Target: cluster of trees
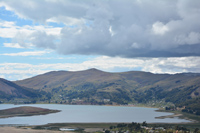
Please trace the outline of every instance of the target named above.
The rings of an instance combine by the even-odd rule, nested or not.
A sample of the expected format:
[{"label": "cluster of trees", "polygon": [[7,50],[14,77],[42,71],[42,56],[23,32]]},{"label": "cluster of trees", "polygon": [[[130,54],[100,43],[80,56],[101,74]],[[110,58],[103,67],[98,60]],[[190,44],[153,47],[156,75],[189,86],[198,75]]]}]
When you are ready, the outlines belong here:
[{"label": "cluster of trees", "polygon": [[[153,87],[144,91],[145,92],[137,92],[133,94],[134,99],[140,103],[146,103],[149,101],[156,100],[160,100],[164,99],[166,103],[167,102],[170,102],[174,104],[175,106],[175,107],[166,107],[166,110],[176,110],[176,107],[182,108],[183,107],[185,107],[186,108],[181,111],[188,113],[194,114],[196,115],[200,115],[200,97],[198,92],[195,92],[197,88],[198,89],[199,86],[193,85],[194,86],[186,87],[183,86],[179,88],[175,88],[169,91],[170,90],[165,90],[162,88],[158,86],[157,87]],[[195,98],[192,98],[191,96],[194,91]]]},{"label": "cluster of trees", "polygon": [[127,131],[134,132],[143,132],[144,130],[144,129],[140,127],[142,126],[147,126],[147,124],[145,120],[142,124],[134,122],[133,122],[129,124],[124,123],[120,123],[115,126],[110,126],[110,130],[106,130],[105,133],[110,133],[111,130],[116,130],[120,132],[124,131],[122,132],[129,130]]},{"label": "cluster of trees", "polygon": [[185,106],[185,109],[181,111],[194,114],[199,115],[200,115],[200,105],[199,107],[200,103],[200,97],[196,97],[196,98],[189,99],[184,101],[184,102],[178,104],[176,105],[180,107]]},{"label": "cluster of trees", "polygon": [[[176,125],[163,125],[157,124],[159,125],[155,124],[147,124],[145,120],[144,122],[140,124],[140,123],[133,122],[129,124],[124,123],[120,123],[114,126],[110,126],[110,129],[105,130],[105,133],[109,133],[113,131],[118,131],[119,133],[128,131],[128,132],[132,133],[145,132],[163,132],[172,133],[177,131],[186,132],[190,132],[190,129],[187,128],[182,126]],[[196,128],[192,129],[194,133],[198,133],[200,132],[199,128]]]},{"label": "cluster of trees", "polygon": [[182,111],[183,112],[189,113],[191,114],[200,115],[200,105],[199,107],[200,103],[200,97],[196,97],[198,98],[194,98],[186,100],[180,103],[174,104],[177,106],[174,106],[166,107],[165,110],[177,110],[177,107],[182,108],[183,108]]},{"label": "cluster of trees", "polygon": [[182,126],[175,126],[175,130],[181,131],[180,130],[184,132],[186,131],[190,131],[190,130]]},{"label": "cluster of trees", "polygon": [[171,106],[169,107],[165,107],[165,110],[169,110],[173,111],[177,109],[176,108],[175,106]]}]

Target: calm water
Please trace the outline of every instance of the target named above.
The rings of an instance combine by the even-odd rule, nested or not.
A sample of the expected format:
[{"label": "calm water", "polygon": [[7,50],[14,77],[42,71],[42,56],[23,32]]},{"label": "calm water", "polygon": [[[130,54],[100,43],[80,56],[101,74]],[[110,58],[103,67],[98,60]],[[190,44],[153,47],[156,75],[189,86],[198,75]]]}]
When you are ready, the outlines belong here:
[{"label": "calm water", "polygon": [[105,123],[112,122],[141,122],[145,121],[148,123],[173,123],[186,122],[190,122],[187,120],[175,118],[159,119],[155,119],[155,117],[169,115],[173,113],[155,112],[156,108],[152,108],[132,107],[110,106],[102,106],[80,105],[70,105],[48,104],[41,104],[23,105],[1,104],[0,105],[0,109],[5,109],[14,107],[25,106],[30,106],[46,108],[51,109],[55,109],[62,110],[60,111],[62,112],[45,115],[35,116],[22,117],[4,118],[0,118],[0,125],[3,124],[23,124],[36,125],[40,125],[50,123],[74,123],[103,122],[107,122]]}]

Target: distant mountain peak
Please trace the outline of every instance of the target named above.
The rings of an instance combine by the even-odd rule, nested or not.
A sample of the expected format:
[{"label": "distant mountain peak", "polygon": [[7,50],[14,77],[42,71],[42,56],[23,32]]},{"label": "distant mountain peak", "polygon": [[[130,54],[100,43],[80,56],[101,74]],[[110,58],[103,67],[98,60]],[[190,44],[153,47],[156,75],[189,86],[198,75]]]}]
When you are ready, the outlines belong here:
[{"label": "distant mountain peak", "polygon": [[91,68],[83,71],[90,72],[105,72],[103,71],[95,68]]},{"label": "distant mountain peak", "polygon": [[91,68],[87,70],[91,71],[101,71],[101,70],[94,68]]}]

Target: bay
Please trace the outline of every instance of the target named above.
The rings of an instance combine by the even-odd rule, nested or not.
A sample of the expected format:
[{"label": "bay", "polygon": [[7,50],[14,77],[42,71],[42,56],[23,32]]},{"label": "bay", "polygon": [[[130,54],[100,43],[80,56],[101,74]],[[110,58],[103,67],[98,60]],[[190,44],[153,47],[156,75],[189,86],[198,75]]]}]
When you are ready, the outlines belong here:
[{"label": "bay", "polygon": [[0,121],[0,125],[7,124],[18,124],[37,125],[41,125],[51,123],[112,123],[125,122],[123,123],[130,122],[141,122],[145,121],[148,123],[171,123],[190,122],[189,120],[181,119],[177,118],[179,117],[171,118],[159,119],[155,119],[155,117],[170,115],[174,114],[172,113],[160,112],[156,112],[157,108],[132,107],[118,106],[105,106],[83,105],[73,105],[51,104],[36,104],[20,105],[4,104],[0,104],[0,109],[4,109],[23,106],[29,106],[53,109],[61,110],[61,112],[51,114],[34,116],[19,117],[5,118],[1,118]]}]

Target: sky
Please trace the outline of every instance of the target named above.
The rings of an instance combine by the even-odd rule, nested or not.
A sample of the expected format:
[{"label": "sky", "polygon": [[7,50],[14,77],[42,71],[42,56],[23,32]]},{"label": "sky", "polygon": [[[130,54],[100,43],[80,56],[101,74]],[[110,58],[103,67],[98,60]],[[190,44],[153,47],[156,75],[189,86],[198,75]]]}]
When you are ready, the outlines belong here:
[{"label": "sky", "polygon": [[0,0],[0,78],[4,78],[12,81],[28,78],[51,71],[57,71],[61,70],[70,71],[79,71],[94,68],[109,72],[142,71],[154,73],[167,73],[171,74],[192,72],[193,73],[200,73],[200,0]]}]

